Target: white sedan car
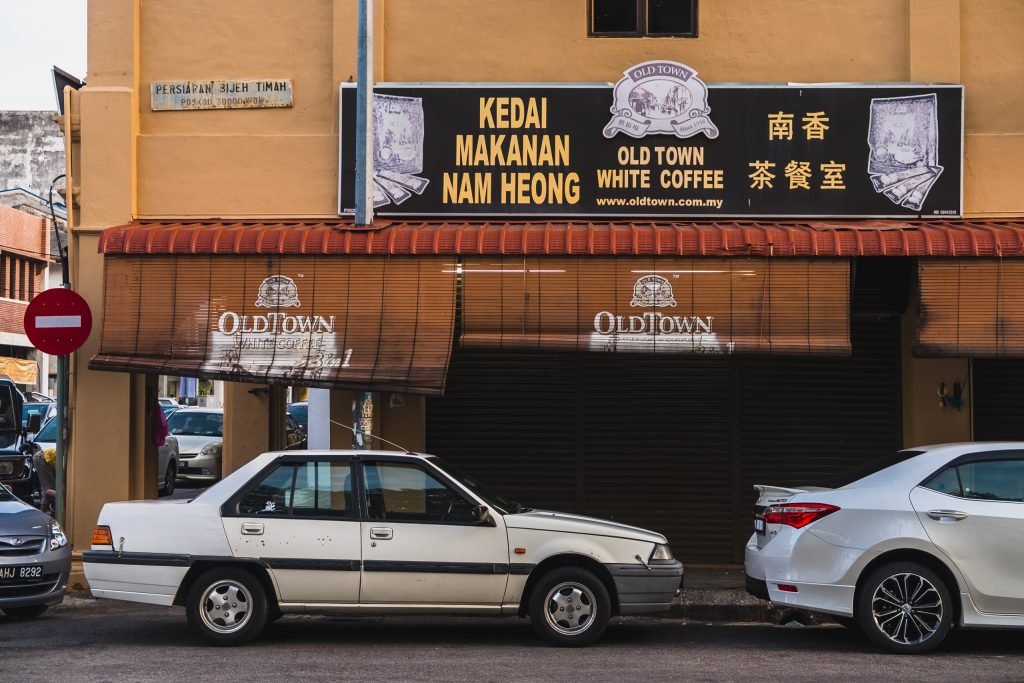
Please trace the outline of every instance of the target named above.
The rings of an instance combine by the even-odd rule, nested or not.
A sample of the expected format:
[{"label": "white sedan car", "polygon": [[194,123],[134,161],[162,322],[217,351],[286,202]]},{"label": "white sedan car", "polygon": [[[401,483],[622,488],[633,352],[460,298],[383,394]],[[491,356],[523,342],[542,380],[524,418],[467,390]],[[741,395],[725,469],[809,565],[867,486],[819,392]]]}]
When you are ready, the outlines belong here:
[{"label": "white sedan car", "polygon": [[927,652],[940,644],[953,627],[1024,628],[1024,443],[969,443],[933,446],[899,452],[831,484],[829,488],[756,486],[760,496],[755,509],[755,531],[747,545],[745,562],[748,591],[774,603],[832,614],[844,625],[858,625],[874,643],[896,653]]},{"label": "white sedan car", "polygon": [[540,636],[557,645],[583,645],[598,639],[611,616],[662,611],[669,607],[681,583],[683,566],[673,558],[663,535],[621,524],[575,515],[527,509],[496,494],[433,456],[406,453],[361,451],[292,451],[261,455],[191,501],[110,503],[101,510],[91,550],[84,552],[84,570],[94,596],[154,604],[185,606],[189,624],[208,642],[221,645],[240,644],[257,636],[268,621],[286,613],[527,615]]}]

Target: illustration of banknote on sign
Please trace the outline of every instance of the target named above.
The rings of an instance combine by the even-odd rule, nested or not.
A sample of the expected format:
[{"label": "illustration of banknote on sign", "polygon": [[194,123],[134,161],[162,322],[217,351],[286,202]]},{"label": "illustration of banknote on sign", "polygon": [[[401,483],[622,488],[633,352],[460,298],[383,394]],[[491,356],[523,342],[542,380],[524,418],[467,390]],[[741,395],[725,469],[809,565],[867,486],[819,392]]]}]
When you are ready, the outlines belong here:
[{"label": "illustration of banknote on sign", "polygon": [[870,151],[868,170],[875,191],[883,194],[895,204],[916,211],[920,211],[931,189],[944,169],[939,163],[937,95],[930,95],[872,99],[871,105],[868,140]]},{"label": "illustration of banknote on sign", "polygon": [[390,204],[401,204],[414,194],[421,195],[430,181],[415,174],[422,173],[424,165],[423,147],[425,134],[425,122],[421,98],[415,98],[381,95],[374,95],[374,207]]}]

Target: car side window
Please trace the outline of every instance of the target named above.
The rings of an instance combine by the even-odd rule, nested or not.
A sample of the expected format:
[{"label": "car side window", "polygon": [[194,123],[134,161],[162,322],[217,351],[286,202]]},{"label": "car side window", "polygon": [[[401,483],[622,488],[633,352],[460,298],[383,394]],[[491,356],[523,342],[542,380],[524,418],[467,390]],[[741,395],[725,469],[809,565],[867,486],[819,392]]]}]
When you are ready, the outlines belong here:
[{"label": "car side window", "polygon": [[1024,460],[994,460],[961,464],[957,468],[962,487],[962,497],[972,499],[1013,502],[1024,502]]},{"label": "car side window", "polygon": [[296,469],[294,465],[289,464],[279,466],[266,475],[263,479],[249,489],[240,500],[238,507],[239,514],[246,515],[275,516],[288,516]]},{"label": "car side window", "polygon": [[351,466],[348,462],[310,461],[308,462],[282,464],[269,473],[243,495],[238,505],[238,513],[243,515],[321,517],[353,517]]},{"label": "car side window", "polygon": [[961,496],[962,494],[960,483],[955,467],[947,467],[924,484],[924,487],[942,493],[955,496]]},{"label": "car side window", "polygon": [[476,521],[472,504],[457,492],[438,480],[423,468],[415,464],[392,462],[369,462],[364,464],[364,471],[368,516],[372,520],[468,524]]},{"label": "car side window", "polygon": [[352,481],[350,464],[346,462],[334,462],[320,461],[302,463],[296,466],[296,475],[292,509],[292,514],[296,516],[319,516],[340,517],[351,516],[353,511],[352,500]]}]

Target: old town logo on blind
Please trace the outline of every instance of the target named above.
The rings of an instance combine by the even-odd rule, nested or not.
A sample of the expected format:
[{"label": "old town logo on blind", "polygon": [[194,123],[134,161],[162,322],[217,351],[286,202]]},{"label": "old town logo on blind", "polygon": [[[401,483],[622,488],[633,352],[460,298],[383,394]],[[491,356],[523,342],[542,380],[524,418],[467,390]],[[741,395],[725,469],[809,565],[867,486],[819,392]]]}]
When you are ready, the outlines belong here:
[{"label": "old town logo on blind", "polygon": [[690,67],[676,62],[660,60],[641,63],[625,71],[624,76],[614,88],[611,120],[603,130],[604,137],[612,139],[619,131],[636,139],[656,134],[668,134],[687,139],[703,132],[708,139],[718,138],[719,130],[711,120],[707,86]]},{"label": "old town logo on blind", "polygon": [[671,283],[664,276],[654,275],[649,275],[640,278],[634,286],[631,307],[676,307],[676,302],[673,296]]},{"label": "old town logo on blind", "polygon": [[294,281],[286,276],[277,275],[264,279],[260,286],[258,299],[255,303],[256,307],[275,308],[299,307],[301,304],[298,297],[298,290]]},{"label": "old town logo on blind", "polygon": [[237,375],[264,375],[316,379],[323,371],[351,367],[352,349],[338,349],[335,315],[324,315],[302,309],[297,281],[289,276],[275,275],[262,280],[252,309],[248,311],[228,310],[216,313],[214,328],[209,333],[209,355],[202,369],[214,372],[225,372]]},{"label": "old town logo on blind", "polygon": [[[594,318],[589,348],[593,351],[677,352],[704,354],[732,353],[731,345],[722,343],[714,331],[714,315],[676,315],[659,311],[651,311],[626,315],[607,310],[598,312]],[[664,276],[653,274],[641,276],[633,285],[630,308],[677,308],[677,303],[674,297],[671,282]]]}]

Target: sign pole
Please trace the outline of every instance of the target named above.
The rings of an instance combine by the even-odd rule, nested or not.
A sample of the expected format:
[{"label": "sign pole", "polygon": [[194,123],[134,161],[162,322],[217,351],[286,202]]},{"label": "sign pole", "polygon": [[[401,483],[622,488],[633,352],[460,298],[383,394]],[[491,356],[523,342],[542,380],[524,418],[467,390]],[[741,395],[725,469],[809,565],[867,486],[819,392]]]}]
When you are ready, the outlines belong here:
[{"label": "sign pole", "polygon": [[65,524],[65,474],[66,428],[67,422],[66,411],[68,384],[68,368],[69,356],[65,354],[60,354],[57,359],[57,412],[55,417],[58,421],[57,437],[56,441],[55,474],[56,519],[61,524]]},{"label": "sign pole", "polygon": [[374,141],[373,116],[373,0],[359,0],[358,15],[357,62],[356,185],[356,199],[355,224],[363,226],[373,225],[373,155]]}]

